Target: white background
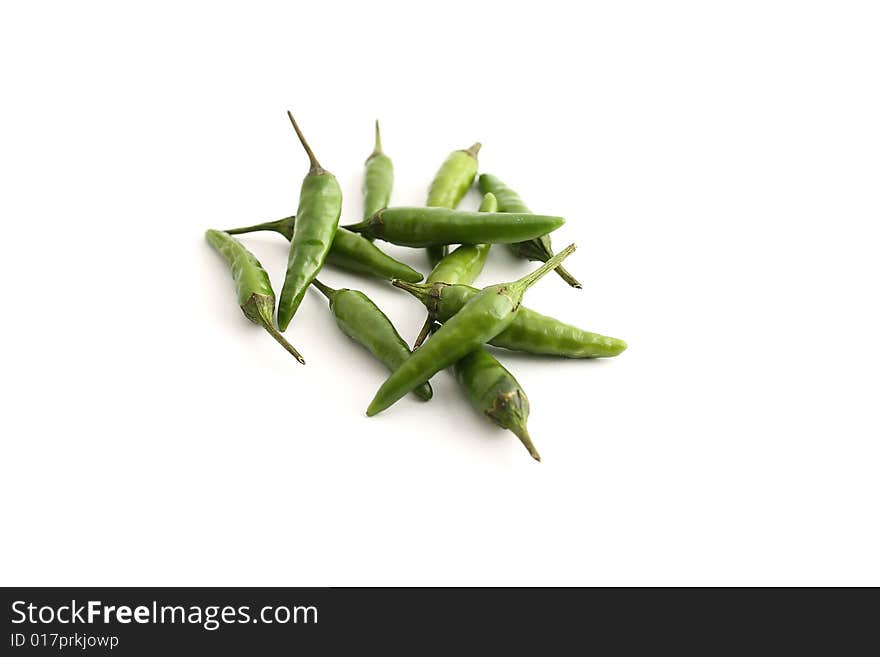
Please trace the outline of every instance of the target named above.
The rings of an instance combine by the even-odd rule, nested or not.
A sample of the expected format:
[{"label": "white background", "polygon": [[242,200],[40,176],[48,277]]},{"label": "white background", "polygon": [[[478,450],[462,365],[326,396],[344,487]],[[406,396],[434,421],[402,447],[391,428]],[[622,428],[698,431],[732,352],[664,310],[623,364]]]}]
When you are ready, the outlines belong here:
[{"label": "white background", "polygon": [[[5,584],[399,585],[880,584],[878,513],[878,176],[880,172],[880,24],[875,3],[776,2],[446,3],[142,3],[6,3],[0,17],[3,335],[0,581]],[[447,372],[438,374],[432,403],[407,398],[372,420],[363,411],[387,373],[337,330],[321,296],[309,293],[287,335],[309,362],[302,368],[238,311],[228,270],[203,241],[202,232],[294,213],[307,163],[283,112],[292,108],[324,166],[338,175],[345,195],[343,223],[359,219],[361,173],[377,116],[397,171],[393,204],[422,204],[431,176],[448,152],[482,140],[481,167],[510,183],[534,210],[568,217],[553,244],[579,243],[567,266],[585,283],[579,292],[550,275],[529,292],[527,305],[592,330],[627,339],[631,348],[617,359],[599,362],[559,361],[498,352],[532,399],[531,432],[545,462],[533,462],[515,438],[475,414]],[[424,317],[418,303],[389,286],[327,269],[324,280],[367,291],[411,341]],[[279,235],[247,238],[280,291],[287,245]],[[496,247],[480,283],[518,277],[532,267]],[[390,246],[388,252],[425,271],[424,253]]]}]

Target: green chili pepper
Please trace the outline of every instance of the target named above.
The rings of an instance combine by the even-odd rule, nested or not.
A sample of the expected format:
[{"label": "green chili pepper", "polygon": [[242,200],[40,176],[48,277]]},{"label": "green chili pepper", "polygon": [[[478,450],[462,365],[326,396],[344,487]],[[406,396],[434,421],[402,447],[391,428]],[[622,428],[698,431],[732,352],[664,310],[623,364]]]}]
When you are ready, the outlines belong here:
[{"label": "green chili pepper", "polygon": [[[479,187],[482,193],[492,192],[496,195],[500,211],[521,214],[530,212],[518,194],[493,175],[487,174],[481,174],[479,180]],[[515,254],[519,257],[534,261],[546,262],[553,254],[550,236],[545,234],[541,236],[516,243],[510,245]],[[581,284],[562,266],[556,268],[556,273],[571,286],[577,288],[582,288]]]},{"label": "green chili pepper", "polygon": [[[482,270],[491,244],[463,244],[436,264],[425,282],[443,282],[453,284],[469,284],[473,282]],[[498,206],[496,197],[490,193],[483,198],[478,211],[482,213],[496,213]]]},{"label": "green chili pepper", "polygon": [[[483,269],[491,244],[462,244],[454,251],[442,258],[436,265],[425,281],[429,283],[442,282],[450,284],[471,284]],[[490,193],[485,195],[480,205],[479,212],[497,212],[497,201],[495,196]],[[418,348],[426,338],[434,320],[430,313],[414,343],[413,348]]]},{"label": "green chili pepper", "polygon": [[[476,142],[468,149],[456,150],[449,155],[438,170],[429,188],[426,205],[430,207],[438,207],[455,209],[472,184],[476,176],[478,163],[477,156],[482,144]],[[428,247],[429,262],[432,268],[446,255],[447,249],[445,245],[434,245]]]},{"label": "green chili pepper", "polygon": [[418,247],[452,244],[513,243],[551,232],[564,224],[565,220],[561,217],[531,214],[467,212],[433,207],[391,207],[378,211],[371,219],[344,227],[349,230],[403,246]]},{"label": "green chili pepper", "polygon": [[[531,441],[526,424],[529,412],[529,404],[527,396],[511,373],[487,351],[481,347],[453,363],[453,372],[473,406],[501,428],[508,429],[518,436],[533,457],[540,462],[540,456]],[[442,282],[448,284],[455,283],[465,285],[473,282],[482,270],[491,244],[470,245],[464,244],[443,258],[435,267],[427,279],[428,283]],[[479,212],[496,212],[498,206],[496,198],[491,192],[484,196]],[[421,345],[434,323],[431,312],[414,345],[414,349]]]},{"label": "green chili pepper", "polygon": [[264,327],[267,332],[301,363],[305,364],[303,357],[276,329],[273,322],[275,307],[275,297],[268,275],[259,262],[240,242],[223,232],[211,229],[205,232],[206,241],[224,258],[231,268],[240,306],[245,316],[253,322]]},{"label": "green chili pepper", "polygon": [[540,462],[541,458],[532,442],[526,426],[529,413],[529,402],[527,396],[513,375],[496,359],[481,346],[457,361],[453,366],[454,374],[473,406],[501,428],[510,430],[517,436],[535,460]]},{"label": "green chili pepper", "polygon": [[[348,336],[366,348],[393,373],[410,355],[410,350],[386,315],[362,292],[343,288],[336,290],[325,285],[316,279],[312,283],[327,297],[338,326]],[[425,382],[412,390],[416,395],[426,401],[432,398],[432,388]]]},{"label": "green chili pepper", "polygon": [[[423,278],[422,274],[383,252],[375,245],[361,236],[339,227],[334,237],[326,262],[352,272],[375,276],[387,280],[397,278],[411,282],[418,282]],[[272,231],[280,233],[290,240],[294,232],[295,217],[291,216],[279,220],[246,227],[227,230],[228,234],[241,234],[258,231]]]},{"label": "green chili pepper", "polygon": [[333,175],[321,167],[290,112],[287,113],[300,141],[310,160],[310,169],[303,181],[290,249],[287,270],[279,301],[278,316],[278,328],[285,331],[296,312],[309,285],[321,269],[334,240],[341,211],[342,196],[340,186]]},{"label": "green chili pepper", "polygon": [[536,270],[516,281],[485,287],[435,333],[430,340],[414,352],[382,385],[367,409],[367,415],[371,416],[387,408],[417,386],[428,380],[438,371],[447,367],[493,338],[506,328],[514,319],[525,291],[575,250],[573,243]]},{"label": "green chili pepper", "polygon": [[[586,331],[522,306],[510,326],[489,341],[491,345],[508,349],[536,354],[552,355],[570,358],[587,358],[610,357],[618,355],[627,348],[627,343],[623,340]],[[412,294],[428,308],[430,316],[440,322],[447,321],[463,308],[470,299],[480,293],[478,289],[465,285],[450,285],[440,282],[429,284],[412,284],[400,281],[391,281],[394,285]]]},{"label": "green chili pepper", "polygon": [[390,199],[393,183],[393,165],[391,160],[382,149],[378,119],[375,124],[375,143],[374,150],[365,163],[365,174],[363,186],[364,206],[363,219],[369,219],[376,212],[388,206]]}]

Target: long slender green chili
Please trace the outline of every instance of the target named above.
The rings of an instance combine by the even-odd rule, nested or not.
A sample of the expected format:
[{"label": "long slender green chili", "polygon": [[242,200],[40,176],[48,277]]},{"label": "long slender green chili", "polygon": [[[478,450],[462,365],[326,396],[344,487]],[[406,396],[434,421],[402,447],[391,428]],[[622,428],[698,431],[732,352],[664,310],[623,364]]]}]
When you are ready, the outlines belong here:
[{"label": "long slender green chili", "polygon": [[373,152],[367,159],[365,163],[365,175],[363,185],[364,209],[363,218],[368,219],[376,212],[388,206],[393,185],[393,165],[391,159],[382,151],[381,137],[378,119],[375,124],[375,143]]},{"label": "long slender green chili", "polygon": [[[429,188],[426,205],[430,207],[438,207],[455,209],[472,184],[476,176],[478,165],[478,155],[481,145],[478,141],[467,149],[453,151],[446,159],[438,170]],[[428,247],[429,262],[432,268],[446,255],[447,249],[445,245],[433,245]]]},{"label": "long slender green chili", "polygon": [[[458,248],[441,259],[436,265],[425,281],[429,283],[440,282],[451,284],[471,284],[483,269],[491,244],[462,244]],[[497,212],[497,199],[490,193],[485,195],[480,205],[479,212]],[[419,347],[427,336],[434,320],[429,314],[420,332],[415,340],[413,348]]]},{"label": "long slender green chili", "polygon": [[436,372],[447,367],[493,338],[510,325],[515,317],[525,291],[574,251],[576,246],[572,244],[534,271],[516,281],[485,287],[435,333],[432,338],[413,353],[385,382],[378,391],[367,409],[367,416],[375,415],[390,406],[417,386],[431,378]]},{"label": "long slender green chili", "polygon": [[531,214],[469,212],[433,207],[391,207],[379,211],[369,220],[344,227],[349,230],[403,246],[418,247],[453,244],[513,243],[551,232],[566,223],[562,217]]},{"label": "long slender green chili", "polygon": [[[503,331],[489,341],[491,345],[508,349],[536,354],[560,356],[570,358],[593,358],[617,356],[627,348],[627,343],[623,340],[586,331],[521,306],[512,323]],[[478,289],[465,285],[450,285],[440,282],[429,284],[412,284],[401,281],[391,281],[394,285],[409,292],[427,307],[430,316],[440,322],[447,321],[463,308],[470,299],[480,293]]]},{"label": "long slender green chili", "polygon": [[268,275],[258,260],[238,241],[226,233],[215,230],[208,230],[205,234],[206,240],[226,261],[231,269],[240,306],[245,316],[253,322],[261,326],[293,356],[301,363],[306,363],[300,354],[276,329],[273,322],[275,307],[275,297]]},{"label": "long slender green chili", "polygon": [[541,458],[534,446],[527,429],[527,422],[530,408],[527,396],[515,377],[496,359],[483,348],[479,347],[454,363],[453,371],[457,380],[464,390],[471,404],[499,427],[512,431],[520,440],[534,459],[540,462]]},{"label": "long slender green chili", "polygon": [[[517,193],[493,175],[487,174],[481,174],[479,180],[479,187],[482,193],[492,192],[497,198],[500,211],[520,214],[531,212]],[[519,257],[534,261],[546,262],[553,254],[550,236],[545,234],[541,236],[510,245],[511,249]],[[562,266],[556,268],[556,273],[571,286],[577,288],[582,288],[581,284]]]},{"label": "long slender green chili", "polygon": [[[529,409],[528,398],[519,383],[503,365],[483,348],[479,347],[454,363],[452,367],[455,376],[472,405],[498,426],[513,431],[534,458],[540,462],[540,456],[532,443],[527,428]],[[468,245],[464,244],[443,258],[434,268],[427,279],[428,283],[462,284],[467,285],[473,282],[482,270],[491,244]],[[484,195],[479,212],[497,212],[497,198],[491,193]],[[420,346],[432,328],[437,327],[430,313],[414,345],[414,349]]]},{"label": "long slender green chili", "polygon": [[321,166],[305,139],[292,114],[288,112],[289,118],[300,141],[310,160],[310,169],[303,181],[290,249],[286,275],[279,302],[278,313],[278,327],[282,332],[286,329],[296,312],[309,285],[321,269],[333,242],[341,212],[342,196],[340,187],[335,177]]},{"label": "long slender green chili", "polygon": [[[348,336],[363,346],[369,351],[392,372],[400,366],[410,355],[410,350],[386,315],[362,292],[343,288],[336,290],[325,285],[316,279],[311,283],[326,296],[339,328]],[[416,395],[426,401],[432,398],[432,391],[429,383],[425,382],[412,390]]]},{"label": "long slender green chili", "polygon": [[[352,272],[374,276],[387,280],[397,278],[411,282],[417,282],[423,279],[422,274],[383,252],[375,245],[361,236],[339,227],[334,237],[326,262]],[[258,231],[273,231],[284,235],[288,240],[292,239],[296,217],[291,216],[280,220],[239,228],[227,230],[228,234],[243,234]]]}]

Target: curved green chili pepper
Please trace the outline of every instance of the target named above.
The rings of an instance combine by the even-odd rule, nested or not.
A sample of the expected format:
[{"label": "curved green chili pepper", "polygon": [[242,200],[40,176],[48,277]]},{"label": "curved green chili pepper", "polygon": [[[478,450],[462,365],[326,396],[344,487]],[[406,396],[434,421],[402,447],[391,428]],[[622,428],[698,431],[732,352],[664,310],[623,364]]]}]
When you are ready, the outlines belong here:
[{"label": "curved green chili pepper", "polygon": [[[348,336],[366,348],[392,372],[402,364],[410,355],[410,350],[386,315],[362,292],[343,288],[336,290],[325,285],[316,279],[311,283],[327,297],[338,326]],[[432,388],[425,382],[412,390],[416,395],[426,401],[432,398]]]},{"label": "curved green chili pepper", "polygon": [[453,244],[511,243],[518,242],[551,232],[566,223],[562,217],[531,214],[467,212],[434,207],[391,207],[379,211],[369,220],[343,227],[349,230],[403,246],[418,247]]},{"label": "curved green chili pepper", "polygon": [[[473,183],[476,176],[478,165],[477,155],[482,145],[478,142],[467,149],[457,150],[451,153],[440,167],[430,185],[426,205],[430,207],[456,208],[461,200]],[[447,249],[445,245],[428,246],[429,261],[432,268],[446,255]]]},{"label": "curved green chili pepper", "polygon": [[290,112],[287,113],[300,141],[310,160],[310,169],[303,181],[300,194],[299,205],[291,243],[285,280],[280,296],[277,321],[279,329],[284,331],[295,314],[309,285],[321,269],[333,242],[341,212],[342,196],[340,186],[333,175],[321,167]]},{"label": "curved green chili pepper", "polygon": [[527,423],[529,412],[529,402],[525,393],[513,375],[496,359],[481,346],[459,360],[453,365],[453,372],[473,406],[501,428],[512,431],[520,440],[535,460],[540,461],[541,457],[534,446],[527,429]]},{"label": "curved green chili pepper", "polygon": [[[488,174],[481,174],[479,181],[479,187],[482,193],[492,192],[497,198],[500,211],[520,214],[531,212],[516,192],[507,186],[495,176]],[[534,261],[546,262],[553,254],[550,236],[546,235],[512,244],[511,248],[517,256]],[[557,274],[571,286],[580,289],[581,285],[565,268],[560,266],[556,270]]]},{"label": "curved green chili pepper", "polygon": [[240,306],[245,316],[253,322],[264,327],[267,332],[301,363],[305,364],[303,357],[276,329],[273,322],[275,307],[275,297],[268,275],[259,262],[242,244],[224,232],[211,229],[205,232],[206,241],[224,258],[231,268]]},{"label": "curved green chili pepper", "polygon": [[[383,252],[375,245],[361,236],[339,227],[334,237],[326,262],[356,273],[371,275],[388,280],[396,278],[411,282],[417,282],[423,279],[422,274]],[[284,235],[288,240],[292,239],[296,217],[291,216],[283,219],[251,226],[226,230],[230,234],[243,234],[258,231],[273,231]]]},{"label": "curved green chili pepper", "polygon": [[572,244],[536,270],[516,281],[485,287],[435,333],[432,338],[413,353],[385,382],[378,391],[367,409],[367,416],[374,415],[390,406],[417,386],[431,378],[436,372],[447,367],[493,338],[505,329],[514,319],[525,291],[574,251],[576,247]]},{"label": "curved green chili pepper", "polygon": [[[491,345],[508,349],[536,354],[560,356],[570,358],[593,358],[617,356],[627,348],[627,343],[623,340],[586,331],[522,306],[510,326],[489,341]],[[414,284],[398,281],[391,281],[394,285],[412,294],[428,308],[430,316],[440,322],[447,321],[463,308],[470,299],[480,293],[478,289],[465,285],[450,285],[440,282],[429,284]]]},{"label": "curved green chili pepper", "polygon": [[[483,269],[491,244],[462,244],[458,248],[441,259],[436,265],[426,280],[427,283],[442,282],[449,284],[471,284]],[[478,212],[497,212],[497,198],[493,194],[489,193],[484,196]],[[417,348],[423,343],[429,332],[434,319],[429,315],[414,343],[413,348]]]},{"label": "curved green chili pepper", "polygon": [[365,163],[365,175],[363,185],[364,207],[363,219],[368,219],[379,210],[388,206],[390,199],[393,183],[393,165],[391,160],[382,149],[378,119],[375,124],[375,143],[374,150]]}]

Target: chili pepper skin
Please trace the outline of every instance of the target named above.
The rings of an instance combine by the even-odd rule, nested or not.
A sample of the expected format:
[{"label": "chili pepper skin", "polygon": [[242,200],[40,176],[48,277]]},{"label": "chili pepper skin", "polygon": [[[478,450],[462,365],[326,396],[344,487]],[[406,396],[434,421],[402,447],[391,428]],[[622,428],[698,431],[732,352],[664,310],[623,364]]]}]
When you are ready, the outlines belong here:
[{"label": "chili pepper skin", "polygon": [[[559,356],[570,358],[596,358],[617,356],[627,348],[627,343],[623,340],[586,331],[522,306],[509,326],[488,342],[493,346],[536,354]],[[441,322],[447,321],[464,307],[469,300],[479,293],[478,289],[465,285],[447,285],[441,282],[430,284],[414,284],[398,281],[391,281],[394,285],[407,291],[421,301],[428,309],[431,316]]]},{"label": "chili pepper skin", "polygon": [[[501,428],[510,430],[519,437],[533,458],[540,461],[540,456],[531,441],[526,425],[529,412],[529,404],[527,396],[511,373],[481,346],[455,362],[452,367],[455,376],[473,406]],[[462,245],[441,260],[434,268],[427,280],[428,284],[436,283],[468,285],[474,281],[482,270],[491,244]],[[479,212],[496,212],[498,207],[496,196],[487,192],[481,203]],[[430,315],[413,348],[422,344],[434,321]]]},{"label": "chili pepper skin", "polygon": [[513,375],[496,359],[481,346],[454,363],[453,370],[455,377],[464,390],[471,404],[499,427],[512,431],[520,440],[535,460],[540,461],[541,457],[532,443],[527,427],[529,411],[529,401],[524,391]]},{"label": "chili pepper skin", "polygon": [[[425,282],[443,282],[453,284],[469,284],[473,282],[482,270],[491,244],[463,244],[452,252],[435,265]],[[497,198],[489,192],[484,198],[478,211],[485,213],[497,213]]]},{"label": "chili pepper skin", "polygon": [[[417,282],[423,279],[422,274],[403,263],[386,254],[368,240],[357,234],[338,227],[325,262],[356,273],[374,276],[387,280],[397,278],[411,282]],[[284,235],[289,241],[292,237],[296,218],[291,216],[283,219],[251,226],[226,230],[230,235],[260,231],[273,231]]]},{"label": "chili pepper skin", "polygon": [[378,391],[367,409],[367,416],[375,415],[390,406],[417,386],[431,378],[436,372],[447,367],[477,348],[488,342],[507,327],[515,317],[525,291],[574,251],[576,245],[572,244],[536,270],[516,281],[486,287],[471,299],[464,307],[437,330],[432,338],[415,351],[385,382]]},{"label": "chili pepper skin", "polygon": [[402,272],[402,278],[409,280],[421,280],[423,275],[405,264],[393,258],[384,252],[371,242],[359,235],[343,229],[338,229],[326,261],[332,264],[356,273],[374,276],[387,280],[393,277],[396,271]]},{"label": "chili pepper skin", "polygon": [[[459,203],[473,183],[476,176],[478,164],[478,155],[481,145],[478,141],[467,149],[457,150],[451,153],[440,167],[430,185],[426,205],[430,207],[456,208]],[[429,261],[432,268],[446,255],[447,249],[445,245],[428,246]]]},{"label": "chili pepper skin", "polygon": [[291,242],[285,281],[280,295],[277,320],[279,330],[284,331],[294,316],[309,285],[321,269],[334,240],[341,212],[342,196],[340,186],[333,175],[321,167],[290,112],[287,114],[310,161],[310,169],[302,183],[296,221]]},{"label": "chili pepper skin", "polygon": [[363,186],[364,208],[363,218],[368,219],[379,210],[388,206],[393,185],[393,165],[391,159],[382,151],[381,138],[378,119],[375,124],[375,143],[373,152],[367,159],[365,163],[365,174]]},{"label": "chili pepper skin", "polygon": [[453,244],[514,243],[551,232],[566,223],[562,217],[528,214],[467,212],[434,207],[391,207],[379,211],[366,221],[344,227],[349,230],[403,246],[418,247]]},{"label": "chili pepper skin", "polygon": [[[478,185],[482,193],[492,192],[498,198],[499,211],[521,214],[530,212],[518,194],[493,175],[489,174],[481,174]],[[550,236],[545,235],[510,245],[515,254],[519,257],[534,261],[546,262],[553,254]],[[571,286],[579,289],[583,286],[563,267],[556,268],[557,274]]]},{"label": "chili pepper skin", "polygon": [[[452,284],[471,284],[483,269],[491,244],[463,244],[441,259],[436,265],[425,281],[429,283],[440,282]],[[480,212],[497,212],[497,201],[494,195],[490,193],[484,196],[479,209]],[[434,320],[429,314],[414,343],[413,348],[418,348],[426,338]]]},{"label": "chili pepper skin", "polygon": [[[386,315],[362,292],[343,288],[336,290],[320,283],[317,279],[312,282],[328,299],[337,324],[343,333],[363,346],[392,372],[410,356],[410,350]],[[432,398],[432,388],[426,382],[412,390],[416,395],[426,401]]]},{"label": "chili pepper skin", "polygon": [[226,233],[215,230],[208,230],[205,234],[206,240],[226,261],[231,269],[241,309],[248,319],[261,326],[292,355],[301,363],[305,364],[303,357],[276,329],[273,322],[275,307],[275,297],[268,275],[259,262],[241,243]]}]

